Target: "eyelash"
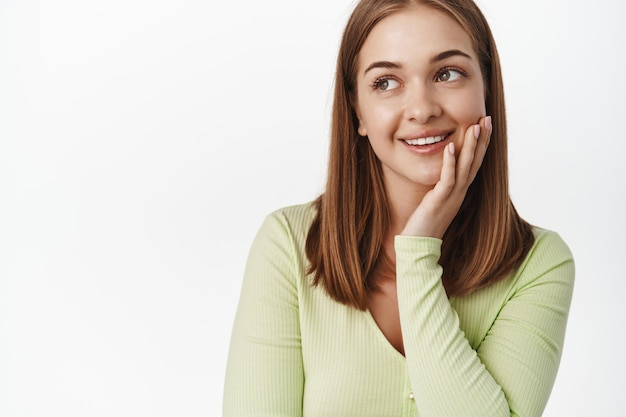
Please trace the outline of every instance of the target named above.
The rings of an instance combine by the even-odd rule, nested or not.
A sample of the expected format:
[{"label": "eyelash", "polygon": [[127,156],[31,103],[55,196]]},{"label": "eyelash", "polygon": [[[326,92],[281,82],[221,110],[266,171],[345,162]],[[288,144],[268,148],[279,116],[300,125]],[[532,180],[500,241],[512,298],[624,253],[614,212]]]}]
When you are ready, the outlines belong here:
[{"label": "eyelash", "polygon": [[[448,66],[441,69],[437,72],[435,76],[435,81],[440,77],[442,73],[453,71],[458,72],[461,76],[466,77],[468,76],[467,72],[457,67],[452,66]],[[383,82],[392,80],[399,83],[401,82],[394,77],[386,75],[378,78],[371,84],[371,88],[375,90],[378,89]]]},{"label": "eyelash", "polygon": [[463,77],[467,77],[468,73],[460,68],[452,66],[448,66],[441,69],[437,72],[435,76],[435,80],[436,80],[440,77],[442,73],[453,71],[457,72]]},{"label": "eyelash", "polygon": [[394,77],[390,76],[383,76],[378,78],[371,84],[371,88],[375,90],[379,88],[383,82],[392,80],[393,81],[400,83],[401,82]]}]

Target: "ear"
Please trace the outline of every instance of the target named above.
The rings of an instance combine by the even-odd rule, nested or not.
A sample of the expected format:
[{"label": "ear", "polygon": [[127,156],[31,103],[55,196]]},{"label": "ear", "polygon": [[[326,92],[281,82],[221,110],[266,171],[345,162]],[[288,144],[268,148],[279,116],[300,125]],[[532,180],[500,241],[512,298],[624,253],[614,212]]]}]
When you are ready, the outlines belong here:
[{"label": "ear", "polygon": [[357,113],[357,118],[359,123],[357,131],[360,136],[365,137],[367,136],[367,132],[365,127],[361,119]]},{"label": "ear", "polygon": [[365,126],[362,120],[355,91],[351,91],[348,93],[349,103],[351,107],[352,107],[358,121],[358,125],[357,132],[361,137],[367,137],[367,132]]},{"label": "ear", "polygon": [[367,136],[367,131],[365,126],[362,120],[358,106],[354,105],[354,109],[358,122],[358,126],[357,131],[360,136],[365,137]]}]

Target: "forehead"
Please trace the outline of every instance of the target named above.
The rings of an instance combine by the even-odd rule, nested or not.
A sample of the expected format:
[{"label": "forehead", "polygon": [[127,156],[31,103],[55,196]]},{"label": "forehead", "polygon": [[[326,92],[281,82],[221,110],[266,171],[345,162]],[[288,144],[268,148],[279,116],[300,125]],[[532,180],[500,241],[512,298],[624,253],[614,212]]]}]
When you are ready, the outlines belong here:
[{"label": "forehead", "polygon": [[363,67],[367,61],[376,60],[385,60],[401,62],[414,59],[421,60],[447,50],[458,49],[476,58],[476,53],[470,36],[456,20],[445,12],[423,5],[418,5],[396,12],[384,18],[378,23],[374,27],[367,37],[359,53],[359,67]]}]

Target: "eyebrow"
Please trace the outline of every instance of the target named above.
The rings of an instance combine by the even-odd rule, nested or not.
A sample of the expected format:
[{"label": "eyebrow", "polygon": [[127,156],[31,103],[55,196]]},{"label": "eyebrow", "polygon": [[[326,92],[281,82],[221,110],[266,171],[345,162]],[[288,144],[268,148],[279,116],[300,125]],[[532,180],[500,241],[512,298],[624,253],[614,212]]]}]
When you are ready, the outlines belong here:
[{"label": "eyebrow", "polygon": [[[462,51],[457,49],[453,49],[442,52],[436,55],[431,58],[430,63],[435,63],[446,59],[455,56],[461,56],[467,58],[471,60],[472,59],[470,55]],[[403,67],[398,63],[387,61],[379,61],[371,63],[365,70],[364,73],[365,74],[372,69],[377,68],[398,69]]]},{"label": "eyebrow", "polygon": [[471,60],[472,59],[470,55],[460,50],[456,49],[452,50],[450,50],[442,52],[436,55],[431,59],[431,63],[434,63],[445,59],[450,57],[457,56],[461,56],[467,58]]},{"label": "eyebrow", "polygon": [[365,74],[369,71],[375,68],[377,68],[398,69],[402,67],[400,64],[388,61],[378,61],[371,64],[365,69],[364,74]]}]

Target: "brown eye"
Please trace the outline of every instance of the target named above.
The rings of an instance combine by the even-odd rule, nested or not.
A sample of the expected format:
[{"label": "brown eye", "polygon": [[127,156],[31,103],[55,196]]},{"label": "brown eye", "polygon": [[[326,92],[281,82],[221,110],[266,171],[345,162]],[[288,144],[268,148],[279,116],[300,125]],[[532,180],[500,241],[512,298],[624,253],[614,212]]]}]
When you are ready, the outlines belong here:
[{"label": "brown eye", "polygon": [[453,81],[457,79],[463,75],[460,70],[449,69],[445,69],[438,73],[437,78],[436,78],[438,82],[442,82]]},{"label": "brown eye", "polygon": [[393,79],[389,78],[379,78],[373,85],[374,88],[379,90],[382,91],[387,91],[392,90],[400,86],[399,82]]}]

